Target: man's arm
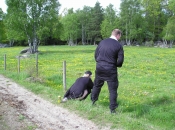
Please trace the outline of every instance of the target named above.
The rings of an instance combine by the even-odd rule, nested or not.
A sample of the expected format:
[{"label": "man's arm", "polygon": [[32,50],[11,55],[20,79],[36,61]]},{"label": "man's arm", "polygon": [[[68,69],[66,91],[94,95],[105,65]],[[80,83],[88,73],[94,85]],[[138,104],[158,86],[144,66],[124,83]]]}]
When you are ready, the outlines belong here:
[{"label": "man's arm", "polygon": [[99,48],[99,45],[98,45],[95,51],[94,57],[96,62],[96,60],[98,55]]},{"label": "man's arm", "polygon": [[122,46],[121,46],[119,51],[118,54],[117,63],[117,67],[122,67],[123,61],[124,63],[124,51]]},{"label": "man's arm", "polygon": [[77,99],[81,100],[86,98],[88,94],[88,91],[86,90],[84,90],[83,96],[82,96],[79,98]]}]

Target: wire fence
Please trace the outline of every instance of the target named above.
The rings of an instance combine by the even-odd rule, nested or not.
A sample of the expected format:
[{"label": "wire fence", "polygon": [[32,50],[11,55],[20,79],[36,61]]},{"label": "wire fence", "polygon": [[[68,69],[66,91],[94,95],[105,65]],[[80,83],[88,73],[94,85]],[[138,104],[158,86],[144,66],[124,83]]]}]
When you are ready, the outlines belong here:
[{"label": "wire fence", "polygon": [[65,91],[67,90],[67,86],[70,86],[70,82],[68,85],[67,82],[67,78],[72,84],[75,80],[75,79],[83,75],[84,71],[89,70],[92,68],[92,64],[90,61],[86,61],[86,64],[83,62],[79,60],[80,61],[70,61],[62,60],[55,62],[55,60],[53,61],[44,59],[40,59],[40,57],[37,52],[36,54],[32,55],[29,56],[31,57],[25,56],[16,56],[16,57],[5,54],[2,56],[1,57],[1,63],[0,70],[2,70],[6,72],[11,72],[16,73],[20,75],[21,73],[25,73],[29,76],[27,77],[34,77],[40,79],[44,79],[45,83],[50,86],[57,88],[62,89]]},{"label": "wire fence", "polygon": [[[29,58],[24,57],[22,56],[18,56],[14,58],[10,57],[7,56],[9,55],[4,54],[3,59],[2,57],[0,69],[8,72],[15,72],[19,74],[25,72],[30,76],[32,76],[36,77],[40,76],[42,77],[41,73],[40,75],[39,72],[40,68],[42,68],[42,63],[40,66],[39,64],[38,53],[36,53],[33,57]],[[58,70],[58,72],[61,76],[62,74],[63,88],[66,92],[67,87],[66,89],[66,61],[63,61],[63,65],[58,68],[57,68]],[[50,70],[45,70],[48,71]]]}]

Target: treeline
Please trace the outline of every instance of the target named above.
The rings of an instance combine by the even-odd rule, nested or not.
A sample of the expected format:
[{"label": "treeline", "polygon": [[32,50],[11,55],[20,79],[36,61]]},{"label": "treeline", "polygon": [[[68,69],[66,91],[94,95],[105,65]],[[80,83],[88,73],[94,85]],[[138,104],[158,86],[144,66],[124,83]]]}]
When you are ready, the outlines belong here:
[{"label": "treeline", "polygon": [[172,45],[175,39],[175,0],[121,0],[120,10],[116,10],[114,6],[110,3],[106,8],[102,8],[98,0],[94,6],[95,7],[84,6],[83,9],[79,9],[74,11],[73,9],[66,9],[60,14],[58,14],[59,10],[60,4],[57,0],[39,0],[41,1],[35,0],[23,1],[5,0],[8,7],[6,14],[0,8],[0,42],[4,42],[16,45],[29,45],[35,52],[38,45],[58,45],[63,44],[74,45],[83,44],[81,45],[92,44],[98,44],[99,41],[110,36],[111,32],[114,28],[119,28],[123,31],[121,42],[127,45],[138,45],[153,44],[158,41],[161,41],[162,43]]}]

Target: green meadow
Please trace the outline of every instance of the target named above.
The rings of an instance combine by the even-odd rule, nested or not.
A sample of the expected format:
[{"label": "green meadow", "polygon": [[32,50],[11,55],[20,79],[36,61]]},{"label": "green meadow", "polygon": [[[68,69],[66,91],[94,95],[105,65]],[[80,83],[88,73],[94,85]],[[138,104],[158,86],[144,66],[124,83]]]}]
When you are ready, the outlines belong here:
[{"label": "green meadow", "polygon": [[[66,61],[66,81],[67,89],[72,85],[77,78],[83,75],[84,71],[89,70],[93,71],[92,80],[94,80],[95,62],[94,57],[94,53],[96,46],[39,46],[38,63],[38,76],[36,72],[36,54],[32,55],[28,58],[20,58],[20,73],[18,73],[18,60],[19,52],[25,47],[0,48],[0,73],[12,79],[31,91],[57,105],[65,108],[81,116],[94,122],[102,127],[105,126],[111,126],[111,129],[134,130],[175,130],[175,48],[164,48],[142,47],[124,46],[125,58],[123,66],[118,69],[119,82],[118,95],[118,100],[119,106],[117,109],[117,114],[110,114],[109,107],[109,95],[106,82],[102,89],[99,99],[94,107],[91,105],[90,96],[84,101],[71,100],[65,103],[58,103],[57,100],[58,95],[63,96],[65,92],[63,88],[63,61]],[[6,70],[4,70],[4,56],[6,53]],[[33,80],[29,80],[30,77],[34,77]]]}]

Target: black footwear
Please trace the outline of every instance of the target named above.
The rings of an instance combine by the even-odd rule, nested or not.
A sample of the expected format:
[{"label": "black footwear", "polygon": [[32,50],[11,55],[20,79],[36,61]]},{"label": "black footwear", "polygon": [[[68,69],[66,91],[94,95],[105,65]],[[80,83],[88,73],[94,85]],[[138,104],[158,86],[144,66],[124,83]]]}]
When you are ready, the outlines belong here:
[{"label": "black footwear", "polygon": [[114,110],[110,110],[111,114],[116,113],[116,112],[115,108]]}]

